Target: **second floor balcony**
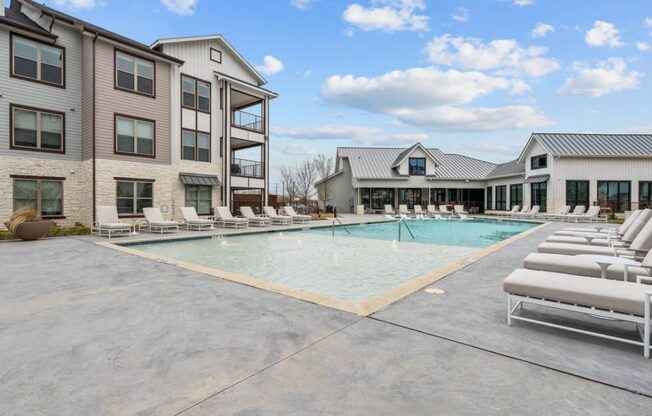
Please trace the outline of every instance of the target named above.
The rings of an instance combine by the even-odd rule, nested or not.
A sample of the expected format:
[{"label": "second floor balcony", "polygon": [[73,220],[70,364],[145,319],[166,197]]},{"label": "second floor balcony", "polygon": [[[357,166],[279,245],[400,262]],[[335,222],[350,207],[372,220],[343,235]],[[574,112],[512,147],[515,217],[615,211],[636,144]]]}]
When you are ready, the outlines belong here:
[{"label": "second floor balcony", "polygon": [[259,161],[247,160],[248,159],[233,158],[231,164],[231,175],[235,176],[239,176],[253,178],[263,178],[264,176],[263,163]]},{"label": "second floor balcony", "polygon": [[232,126],[241,128],[264,134],[265,125],[264,120],[262,116],[240,110],[233,110],[232,113]]}]

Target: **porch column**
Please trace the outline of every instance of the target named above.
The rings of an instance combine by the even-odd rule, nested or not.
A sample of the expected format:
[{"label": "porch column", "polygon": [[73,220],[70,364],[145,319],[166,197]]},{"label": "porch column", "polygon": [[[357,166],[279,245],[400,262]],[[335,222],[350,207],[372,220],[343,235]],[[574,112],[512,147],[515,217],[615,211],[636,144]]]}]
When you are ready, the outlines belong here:
[{"label": "porch column", "polygon": [[269,98],[270,97],[266,96],[263,103],[264,131],[264,137],[263,156],[261,160],[263,161],[264,175],[264,180],[265,186],[263,191],[264,197],[263,195],[264,206],[268,206],[269,190],[269,124]]},{"label": "porch column", "polygon": [[231,142],[231,128],[232,124],[231,111],[231,87],[229,82],[223,80],[224,86],[223,91],[224,95],[223,100],[223,113],[225,130],[224,133],[224,145],[223,153],[224,157],[223,162],[224,181],[223,190],[223,203],[227,208],[231,209],[231,159],[232,155]]}]

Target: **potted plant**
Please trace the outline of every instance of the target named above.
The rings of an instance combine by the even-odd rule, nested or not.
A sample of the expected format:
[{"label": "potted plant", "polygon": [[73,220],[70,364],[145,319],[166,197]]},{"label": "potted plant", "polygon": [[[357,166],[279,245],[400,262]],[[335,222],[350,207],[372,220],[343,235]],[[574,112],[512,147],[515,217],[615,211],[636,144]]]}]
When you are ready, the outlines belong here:
[{"label": "potted plant", "polygon": [[7,223],[5,224],[9,230],[19,238],[25,241],[29,241],[36,240],[46,234],[54,224],[54,222],[49,220],[42,220],[39,214],[31,206],[28,206],[17,209]]}]

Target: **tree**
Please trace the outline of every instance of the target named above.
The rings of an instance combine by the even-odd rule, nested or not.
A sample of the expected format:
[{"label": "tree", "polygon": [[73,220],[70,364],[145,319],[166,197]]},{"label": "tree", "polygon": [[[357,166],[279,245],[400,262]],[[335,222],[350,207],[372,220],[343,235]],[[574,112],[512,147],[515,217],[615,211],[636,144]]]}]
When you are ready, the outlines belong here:
[{"label": "tree", "polygon": [[317,170],[314,162],[310,160],[307,160],[297,165],[294,176],[295,182],[297,189],[298,197],[304,205],[309,206],[310,200],[315,193],[314,183],[317,178]]},{"label": "tree", "polygon": [[[323,154],[319,154],[313,161],[317,174],[317,180],[323,180],[329,176],[334,172],[335,163],[333,157],[328,157]],[[318,193],[318,199],[324,203],[324,208],[325,208],[332,191],[333,185],[330,181],[324,181],[317,187]]]},{"label": "tree", "polygon": [[279,171],[283,184],[284,191],[284,196],[287,195],[289,202],[293,203],[296,198],[298,193],[296,184],[294,168],[283,165],[279,167]]}]

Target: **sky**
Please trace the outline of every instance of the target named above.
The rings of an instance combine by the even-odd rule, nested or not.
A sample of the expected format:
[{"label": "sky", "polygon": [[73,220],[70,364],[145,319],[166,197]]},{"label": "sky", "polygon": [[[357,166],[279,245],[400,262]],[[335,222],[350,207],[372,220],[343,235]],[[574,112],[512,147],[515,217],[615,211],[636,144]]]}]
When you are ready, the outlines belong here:
[{"label": "sky", "polygon": [[266,87],[280,94],[270,107],[272,188],[280,165],[293,165],[321,153],[334,157],[337,146],[370,146],[407,147],[419,141],[425,145],[498,163],[515,159],[532,132],[621,133],[652,133],[652,112],[650,108],[652,65],[652,0],[644,0],[193,0],[50,0],[45,3],[149,45],[158,38],[221,33],[268,81]]}]

